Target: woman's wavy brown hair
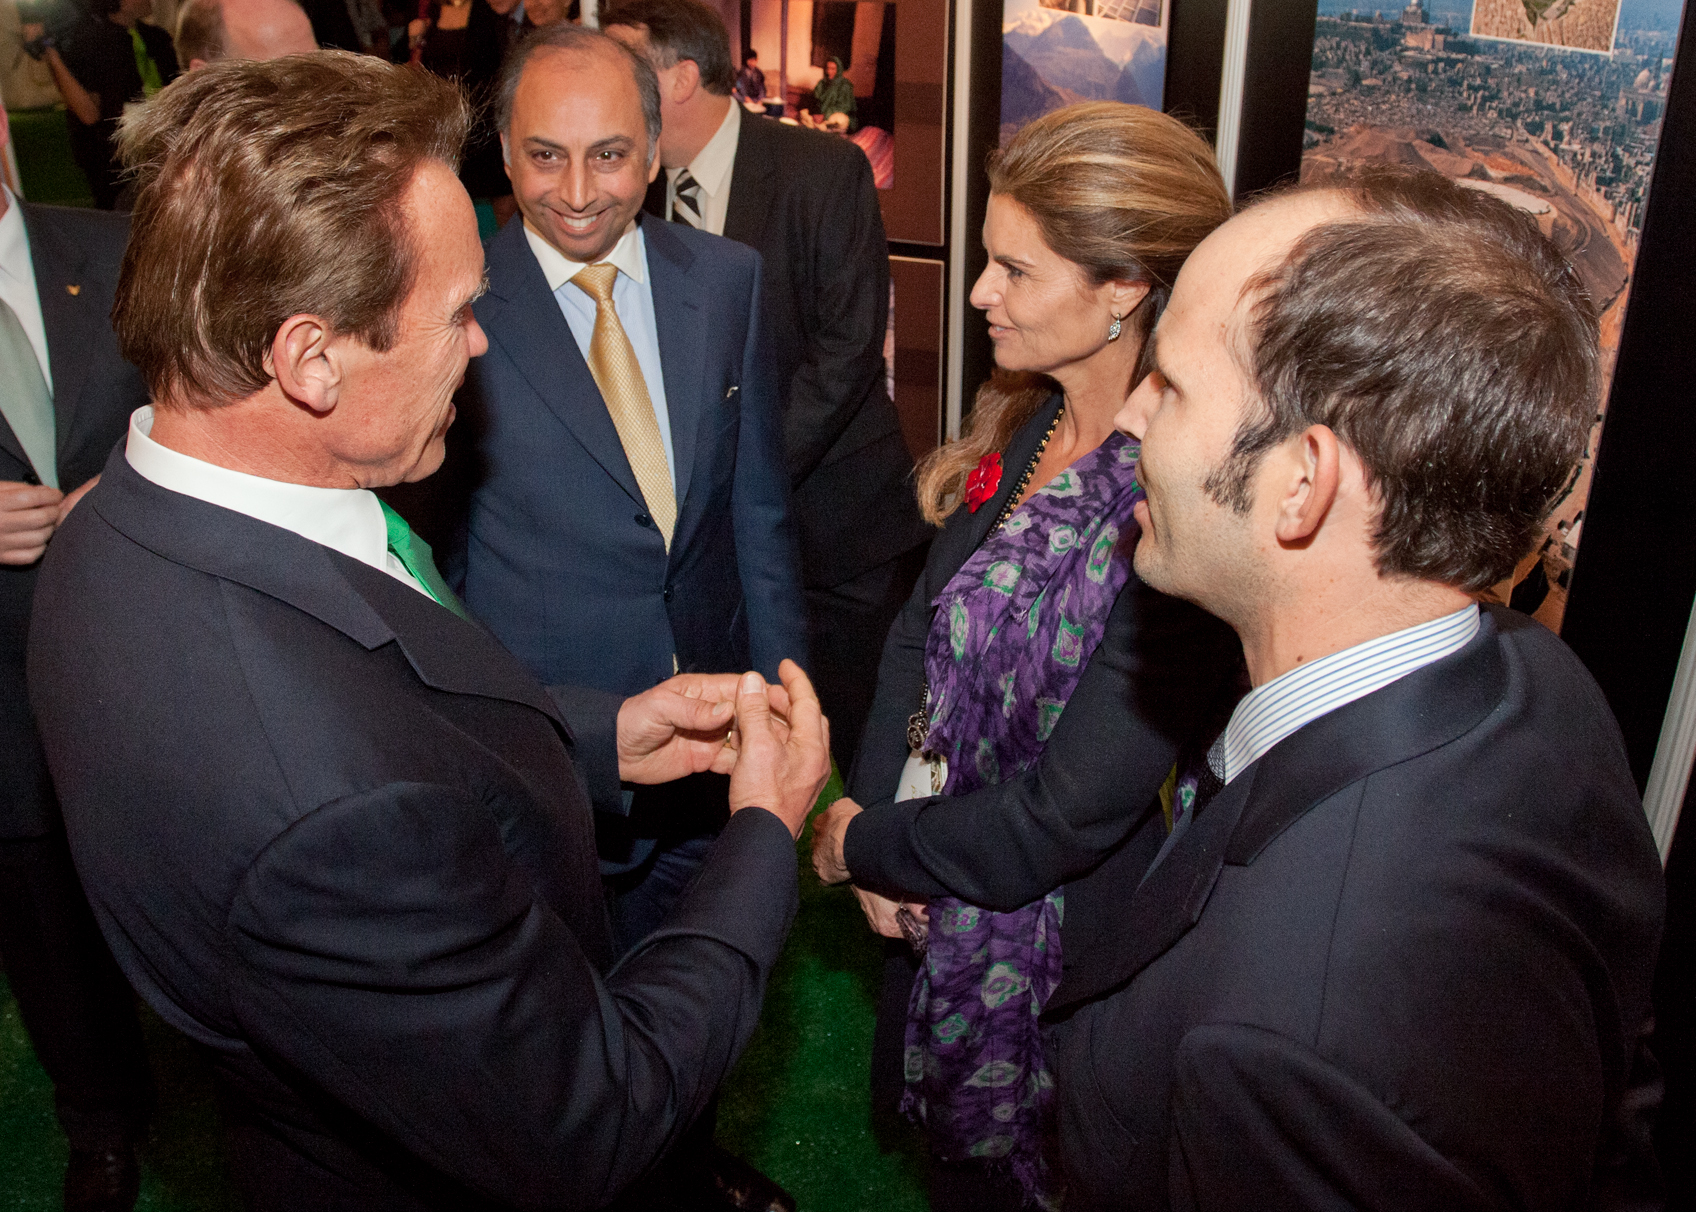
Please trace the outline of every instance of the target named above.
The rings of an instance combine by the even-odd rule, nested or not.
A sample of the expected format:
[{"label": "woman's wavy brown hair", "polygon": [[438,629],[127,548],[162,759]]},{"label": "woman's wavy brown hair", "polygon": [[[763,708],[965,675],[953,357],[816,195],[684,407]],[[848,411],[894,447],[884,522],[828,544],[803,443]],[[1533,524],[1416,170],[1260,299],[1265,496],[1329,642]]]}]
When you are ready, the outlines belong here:
[{"label": "woman's wavy brown hair", "polygon": [[[1179,120],[1141,106],[1099,101],[1076,104],[1053,111],[1022,128],[1007,147],[991,154],[988,168],[992,194],[1016,201],[1034,218],[1049,249],[1080,267],[1091,284],[1129,280],[1149,283],[1149,294],[1130,318],[1130,331],[1144,345],[1165,305],[1178,272],[1191,251],[1232,213],[1230,200],[1207,143]],[[1058,386],[1045,375],[996,371],[978,390],[964,435],[927,455],[917,470],[919,507],[928,521],[939,526],[957,506],[965,477],[988,452],[1001,450]]]}]

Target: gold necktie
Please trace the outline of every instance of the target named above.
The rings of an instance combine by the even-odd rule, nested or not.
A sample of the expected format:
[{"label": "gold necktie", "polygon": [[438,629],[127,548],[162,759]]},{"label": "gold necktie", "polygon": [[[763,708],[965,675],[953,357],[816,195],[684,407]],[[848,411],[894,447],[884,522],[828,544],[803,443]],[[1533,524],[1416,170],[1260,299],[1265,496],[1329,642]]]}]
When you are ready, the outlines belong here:
[{"label": "gold necktie", "polygon": [[570,281],[596,301],[597,311],[588,360],[590,370],[601,392],[649,512],[669,550],[677,514],[674,484],[666,458],[655,411],[637,358],[613,305],[613,288],[619,270],[609,262],[584,266]]}]

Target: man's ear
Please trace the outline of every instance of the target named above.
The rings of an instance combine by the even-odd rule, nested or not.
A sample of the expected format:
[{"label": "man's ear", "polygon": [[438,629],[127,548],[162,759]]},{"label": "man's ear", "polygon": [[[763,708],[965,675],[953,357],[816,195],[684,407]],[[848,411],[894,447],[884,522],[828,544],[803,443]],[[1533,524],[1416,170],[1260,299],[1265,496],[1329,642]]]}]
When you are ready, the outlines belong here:
[{"label": "man's ear", "polygon": [[699,66],[693,59],[679,58],[673,71],[670,85],[671,101],[675,104],[685,104],[691,99],[700,85],[700,73]]},{"label": "man's ear", "polygon": [[275,334],[266,358],[266,367],[288,398],[318,414],[326,414],[335,408],[343,382],[344,369],[339,351],[328,327],[321,318],[310,314],[297,314],[286,319]]},{"label": "man's ear", "polygon": [[1274,531],[1280,544],[1287,546],[1306,546],[1319,530],[1337,497],[1340,480],[1340,453],[1338,438],[1328,426],[1312,425],[1283,445],[1283,458],[1267,460],[1274,468],[1268,488],[1279,493]]}]

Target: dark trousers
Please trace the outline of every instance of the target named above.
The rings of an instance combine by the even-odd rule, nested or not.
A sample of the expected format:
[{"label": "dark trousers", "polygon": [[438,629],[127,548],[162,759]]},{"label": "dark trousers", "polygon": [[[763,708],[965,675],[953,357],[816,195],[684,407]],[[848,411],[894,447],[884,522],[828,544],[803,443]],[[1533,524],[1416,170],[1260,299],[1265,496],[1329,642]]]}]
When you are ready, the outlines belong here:
[{"label": "dark trousers", "polygon": [[872,704],[880,659],[888,633],[925,565],[928,542],[853,578],[828,588],[806,588],[812,668],[808,671],[830,723],[832,755],[844,776],[849,771]]},{"label": "dark trousers", "polygon": [[144,1134],[153,1093],[133,994],[101,937],[74,869],[62,830],[38,838],[0,839],[0,960],[40,1063],[54,1083],[57,1115],[73,1150],[98,1152],[139,1142]]}]

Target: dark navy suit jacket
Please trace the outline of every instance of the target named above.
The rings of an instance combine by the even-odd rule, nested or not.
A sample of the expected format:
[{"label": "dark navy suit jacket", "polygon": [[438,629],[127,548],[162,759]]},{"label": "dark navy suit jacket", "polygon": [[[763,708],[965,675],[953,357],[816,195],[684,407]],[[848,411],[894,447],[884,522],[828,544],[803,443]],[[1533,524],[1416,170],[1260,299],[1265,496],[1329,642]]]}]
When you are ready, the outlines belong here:
[{"label": "dark navy suit jacket", "polygon": [[645,505],[607,408],[517,220],[486,244],[489,291],[473,308],[491,347],[469,367],[450,437],[449,489],[464,501],[442,561],[445,574],[474,614],[544,683],[574,683],[622,695],[639,692],[672,675],[673,653],[682,671],[758,670],[773,679],[784,656],[806,664],[806,631],[776,393],[758,322],[760,260],[751,249],[690,229],[649,219],[643,224],[675,459],[678,518],[669,555]]},{"label": "dark navy suit jacket", "polygon": [[[54,395],[59,483],[67,493],[99,473],[115,442],[124,434],[130,412],[148,402],[146,389],[137,370],[121,358],[109,317],[129,228],[128,216],[90,210],[38,206],[21,204],[47,337]],[[51,787],[25,693],[24,662],[31,607],[38,565],[0,567],[0,838],[39,836],[56,827],[57,817]],[[8,423],[0,416],[0,480],[37,482],[35,473]]]},{"label": "dark navy suit jacket", "polygon": [[1546,1209],[1658,1207],[1658,1176],[1649,1137],[1660,1085],[1644,1043],[1664,901],[1662,873],[1615,723],[1594,681],[1559,639],[1523,616],[1491,608],[1477,637],[1460,651],[1312,722],[1272,748],[1208,803],[1172,850],[1143,878],[1164,831],[1157,817],[1091,876],[1067,885],[1063,981],[1045,1007],[1045,1037],[1056,1084],[1068,1206],[1080,1209]]},{"label": "dark navy suit jacket", "polygon": [[137,475],[120,452],[52,544],[41,571],[29,682],[78,869],[104,933],[126,975],[158,1013],[213,1052],[237,1174],[252,1209],[598,1208],[652,1163],[696,1116],[749,1037],[796,902],[793,839],[774,815],[754,808],[735,814],[681,905],[615,970],[589,806],[620,794],[610,738],[605,696],[544,689],[489,635],[384,573],[272,525],[160,488]]}]

